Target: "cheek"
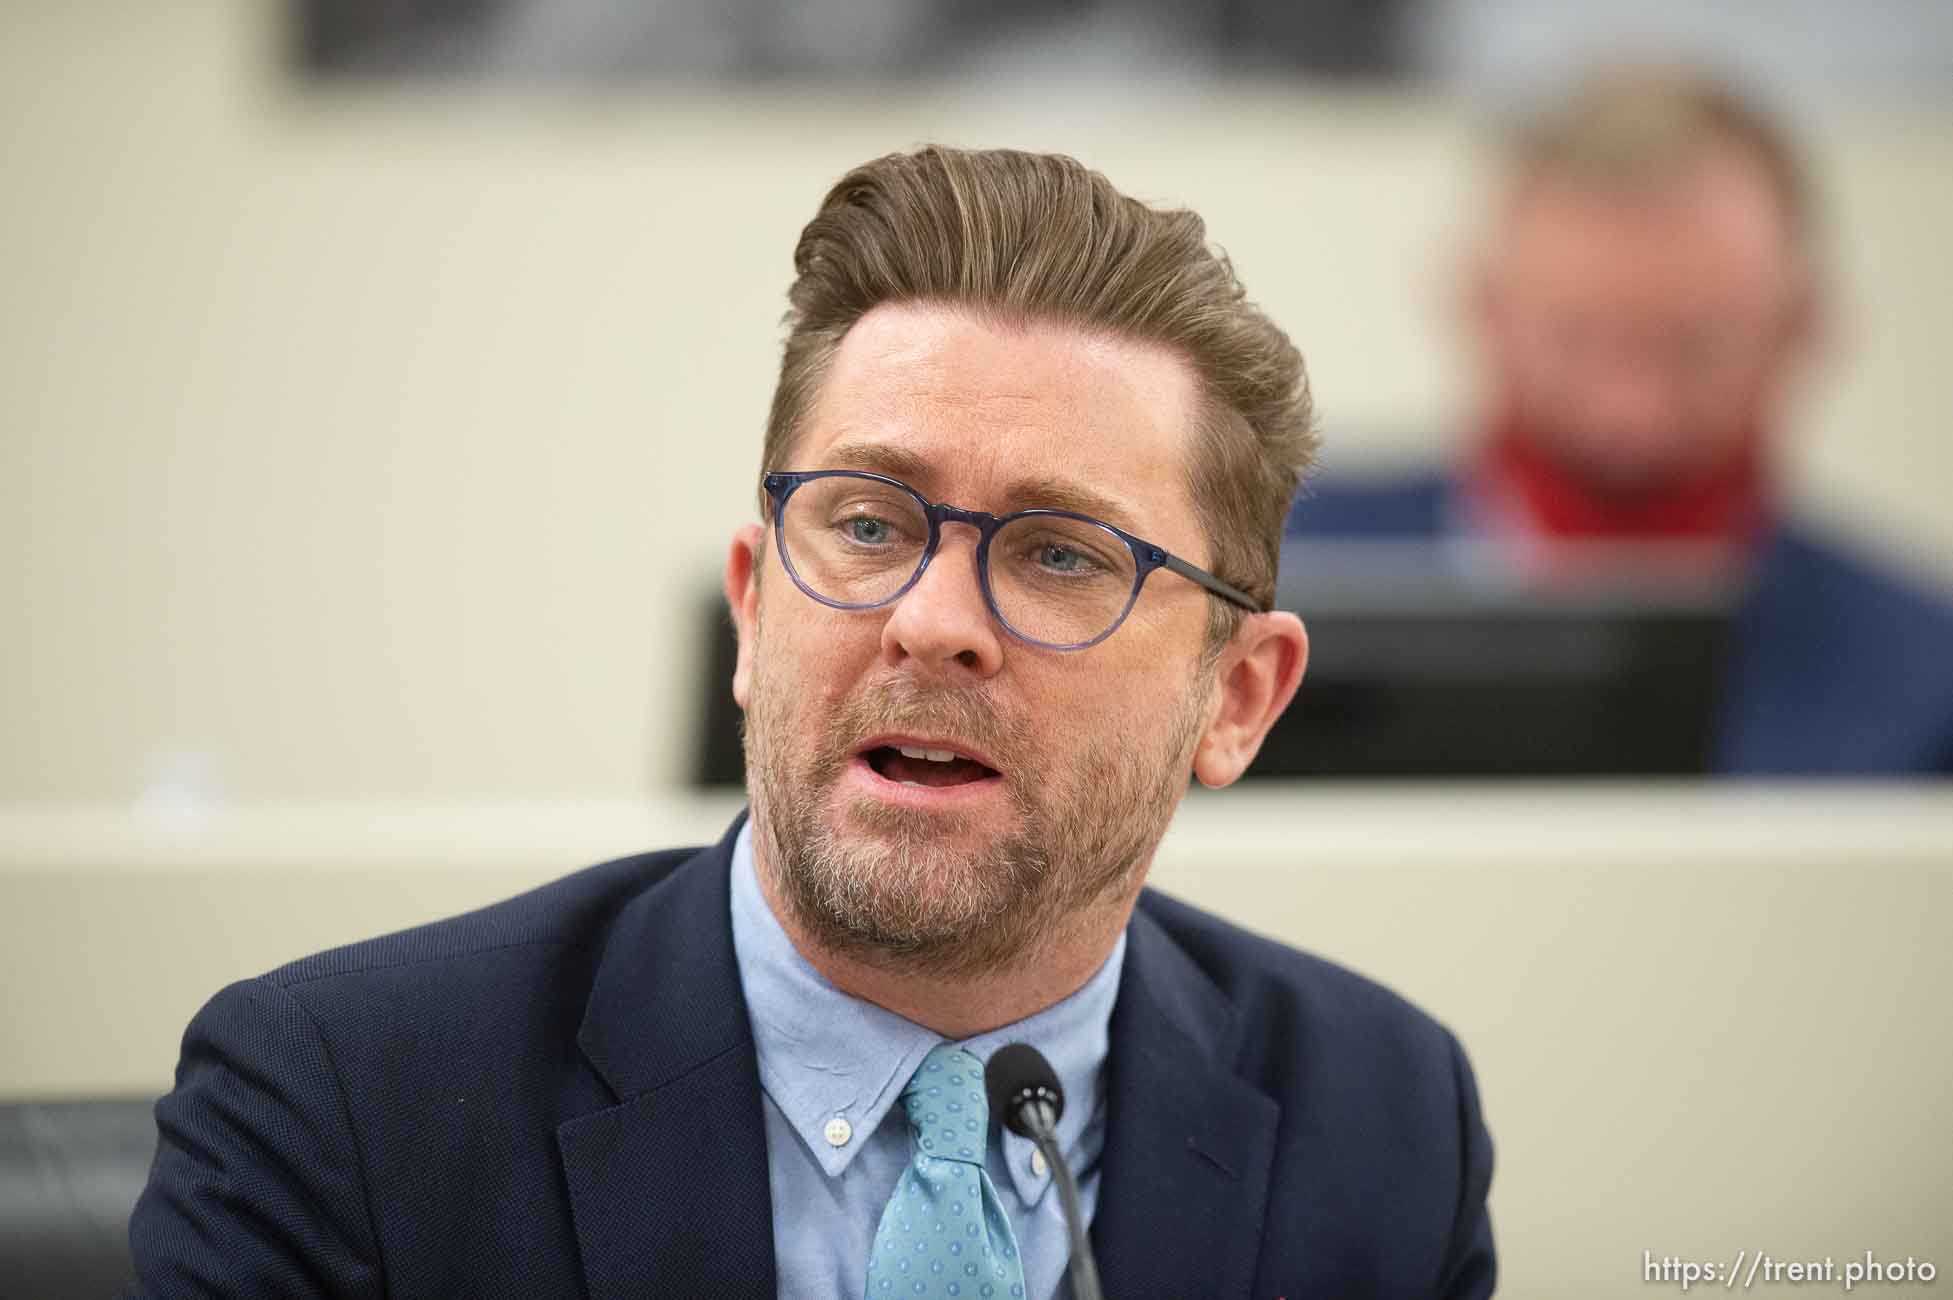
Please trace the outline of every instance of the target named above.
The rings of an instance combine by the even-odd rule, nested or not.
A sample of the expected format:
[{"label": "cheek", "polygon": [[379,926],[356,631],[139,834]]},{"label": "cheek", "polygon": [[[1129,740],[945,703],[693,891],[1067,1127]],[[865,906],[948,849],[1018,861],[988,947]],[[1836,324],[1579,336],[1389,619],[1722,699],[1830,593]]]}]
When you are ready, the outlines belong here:
[{"label": "cheek", "polygon": [[[1083,665],[1063,680],[1063,689],[1044,695],[1036,716],[1047,721],[1044,730],[1056,747],[1066,752],[1113,747],[1148,750],[1176,712],[1188,688],[1185,673],[1161,654],[1141,654]],[[1134,646],[1146,647],[1148,641],[1135,637]],[[1136,629],[1122,628],[1119,636]]]},{"label": "cheek", "polygon": [[798,604],[767,605],[763,600],[760,652],[768,676],[809,703],[825,706],[849,694],[879,653],[881,621],[874,617],[825,611],[794,591],[789,594]]},{"label": "cheek", "polygon": [[[1117,672],[1127,680],[1179,681],[1204,646],[1211,615],[1211,597],[1197,584],[1160,569],[1149,576],[1125,622],[1100,650],[1111,650],[1121,661]],[[1211,553],[1203,558],[1210,568],[1214,562]]]}]

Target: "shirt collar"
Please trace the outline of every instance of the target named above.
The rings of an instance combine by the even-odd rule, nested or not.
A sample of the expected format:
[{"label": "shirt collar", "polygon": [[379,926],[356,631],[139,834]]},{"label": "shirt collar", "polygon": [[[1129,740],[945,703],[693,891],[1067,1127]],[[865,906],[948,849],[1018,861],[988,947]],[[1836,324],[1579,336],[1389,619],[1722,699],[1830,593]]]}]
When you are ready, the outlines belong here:
[{"label": "shirt collar", "polygon": [[[943,1039],[932,1031],[836,988],[800,954],[768,905],[756,879],[750,818],[735,839],[731,862],[731,919],[735,954],[754,1032],[761,1086],[829,1177],[842,1174],[882,1122],[926,1054]],[[1065,1091],[1066,1105],[1058,1125],[1059,1145],[1071,1161],[1102,1098],[1110,1019],[1126,948],[1123,930],[1110,955],[1084,986],[1065,999],[1025,1019],[960,1043],[981,1061],[1006,1042],[1027,1041],[1047,1056]],[[1036,1203],[1049,1183],[1049,1174],[1034,1171],[1030,1141],[1002,1129],[1004,1163],[1023,1203]],[[845,1121],[850,1136],[837,1147],[826,1137],[836,1116]]]},{"label": "shirt collar", "polygon": [[[1086,984],[1067,998],[1027,1018],[965,1041],[963,1046],[986,1063],[992,1053],[1009,1042],[1027,1042],[1047,1058],[1063,1089],[1066,1105],[1057,1125],[1058,1145],[1075,1174],[1082,1173],[1081,1140],[1103,1103],[1110,1016],[1115,1001],[1126,948],[1126,933],[1122,930],[1111,953]],[[1024,1205],[1036,1204],[1049,1184],[1050,1174],[1040,1159],[1034,1163],[1035,1144],[999,1125],[1003,1155],[1011,1179]]]}]

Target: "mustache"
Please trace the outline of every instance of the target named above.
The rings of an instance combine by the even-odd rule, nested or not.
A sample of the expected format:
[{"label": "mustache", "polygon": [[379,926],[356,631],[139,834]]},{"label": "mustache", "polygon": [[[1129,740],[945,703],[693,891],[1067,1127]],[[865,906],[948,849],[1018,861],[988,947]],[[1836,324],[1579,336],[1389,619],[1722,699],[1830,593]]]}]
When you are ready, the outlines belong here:
[{"label": "mustache", "polygon": [[838,704],[830,718],[828,757],[839,763],[863,737],[879,732],[904,731],[957,739],[983,751],[1005,772],[1022,771],[1030,745],[1029,729],[1024,720],[1010,717],[978,688],[925,688],[899,677],[874,684]]}]

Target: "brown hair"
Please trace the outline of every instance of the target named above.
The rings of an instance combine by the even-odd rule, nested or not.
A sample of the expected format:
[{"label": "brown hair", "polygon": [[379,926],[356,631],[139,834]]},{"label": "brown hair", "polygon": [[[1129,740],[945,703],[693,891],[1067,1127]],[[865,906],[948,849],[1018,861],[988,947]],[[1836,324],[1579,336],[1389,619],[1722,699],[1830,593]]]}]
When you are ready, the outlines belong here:
[{"label": "brown hair", "polygon": [[1763,109],[1725,79],[1705,69],[1677,63],[1618,63],[1596,67],[1569,92],[1515,123],[1508,140],[1509,157],[1518,180],[1550,175],[1607,186],[1642,186],[1666,182],[1716,149],[1731,149],[1756,165],[1774,194],[1793,244],[1806,245],[1812,232],[1814,203],[1809,173],[1787,134]]},{"label": "brown hair", "polygon": [[[1204,408],[1189,466],[1189,489],[1212,552],[1207,566],[1266,605],[1272,602],[1283,522],[1299,480],[1313,462],[1316,441],[1302,356],[1267,316],[1249,302],[1225,255],[1207,245],[1203,221],[1191,211],[1156,209],[1119,193],[1105,177],[1068,157],[1012,151],[965,151],[930,145],[914,153],[889,155],[855,168],[831,189],[796,245],[786,345],[762,451],[765,468],[785,468],[794,440],[839,342],[858,319],[882,303],[924,301],[966,305],[1012,318],[1057,320],[1170,346],[1189,359],[1202,384]],[[1238,627],[1240,611],[1217,598],[1211,627],[1218,642]]]}]

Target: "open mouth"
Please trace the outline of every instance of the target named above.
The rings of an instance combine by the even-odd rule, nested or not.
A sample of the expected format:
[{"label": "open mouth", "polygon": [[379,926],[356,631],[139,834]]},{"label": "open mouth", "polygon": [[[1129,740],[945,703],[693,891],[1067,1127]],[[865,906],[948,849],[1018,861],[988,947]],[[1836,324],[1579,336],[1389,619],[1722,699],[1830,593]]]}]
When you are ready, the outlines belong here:
[{"label": "open mouth", "polygon": [[977,760],[952,750],[902,744],[874,746],[861,751],[861,757],[876,774],[889,781],[905,785],[937,788],[969,785],[981,781],[999,778],[1000,773]]}]

